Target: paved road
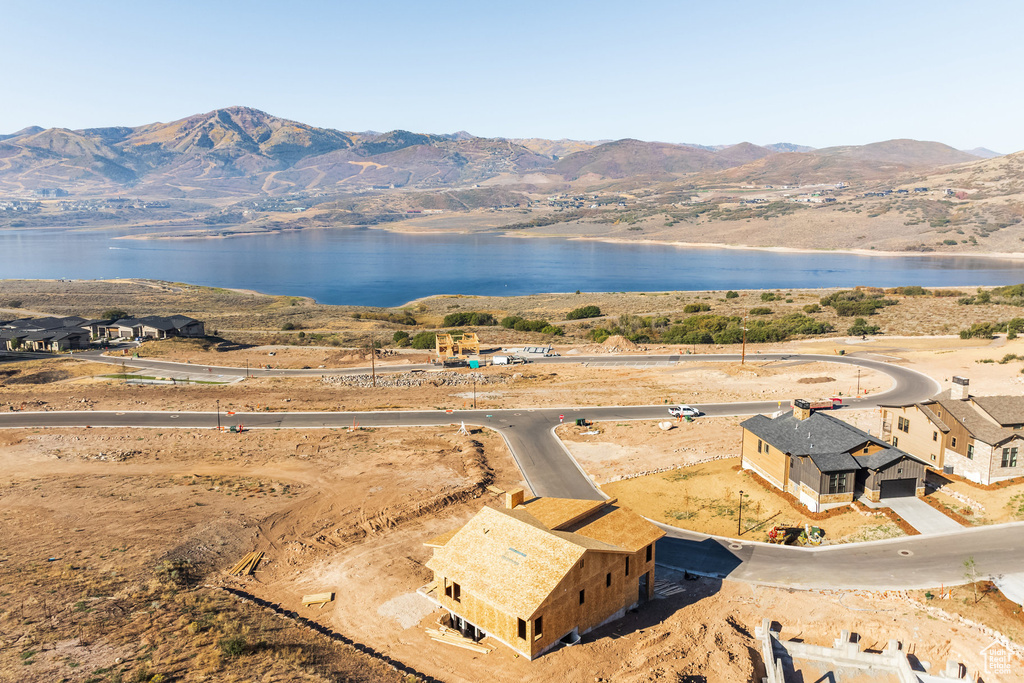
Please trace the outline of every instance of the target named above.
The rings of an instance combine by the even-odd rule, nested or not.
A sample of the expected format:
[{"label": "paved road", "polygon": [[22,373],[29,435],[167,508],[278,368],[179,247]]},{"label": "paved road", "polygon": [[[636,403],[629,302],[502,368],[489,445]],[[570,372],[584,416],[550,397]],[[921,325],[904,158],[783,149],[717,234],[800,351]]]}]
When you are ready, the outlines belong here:
[{"label": "paved road", "polygon": [[[951,535],[910,537],[881,542],[812,549],[772,546],[743,541],[739,544],[666,526],[669,535],[658,544],[658,563],[706,574],[741,580],[802,588],[852,588],[881,589],[914,588],[963,583],[963,560],[974,556],[980,574],[996,576],[1011,574],[1024,564],[1024,523],[958,531]],[[224,424],[242,423],[248,428],[342,428],[357,424],[363,426],[414,426],[464,423],[492,428],[503,434],[532,490],[538,495],[597,499],[602,496],[551,433],[562,415],[567,423],[579,417],[597,421],[667,418],[666,407],[660,406],[576,407],[531,410],[409,411],[346,413],[253,413],[219,416]],[[127,412],[82,412],[0,413],[0,427],[67,427],[72,426],[213,428],[217,425],[217,413]],[[880,403],[907,404],[929,397],[940,389],[933,380],[912,370],[882,362],[853,357],[782,354],[760,354],[755,359],[782,362],[825,361],[858,365],[879,370],[895,379],[890,391],[850,401],[863,409]],[[779,405],[772,401],[699,405],[707,415],[742,415],[774,411]],[[616,357],[616,361],[635,363],[725,360],[739,360],[739,355],[720,355]],[[313,370],[275,370],[279,375],[365,372],[361,367],[337,371]],[[543,358],[536,362],[609,362],[609,357]],[[148,368],[179,364],[145,360]],[[393,371],[407,371],[415,365],[387,368]]]}]

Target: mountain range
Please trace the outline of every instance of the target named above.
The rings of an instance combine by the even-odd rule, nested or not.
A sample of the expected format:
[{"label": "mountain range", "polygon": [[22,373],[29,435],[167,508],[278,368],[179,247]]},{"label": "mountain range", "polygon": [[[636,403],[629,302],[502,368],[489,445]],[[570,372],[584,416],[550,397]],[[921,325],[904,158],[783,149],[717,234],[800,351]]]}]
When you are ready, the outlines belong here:
[{"label": "mountain range", "polygon": [[445,136],[399,131],[342,132],[287,120],[247,107],[229,107],[167,123],[77,130],[31,127],[0,137],[0,192],[27,192],[58,186],[79,196],[130,193],[137,196],[200,198],[278,195],[304,190],[331,193],[386,187],[427,189],[470,186],[488,181],[512,185],[560,184],[578,187],[625,180],[638,183],[671,181],[696,176],[731,182],[785,183],[834,182],[855,179],[879,180],[906,171],[921,171],[1000,155],[982,148],[964,152],[937,142],[902,140],[819,149],[788,143],[759,146],[746,142],[718,147],[634,140],[598,141],[480,138],[463,131]]}]

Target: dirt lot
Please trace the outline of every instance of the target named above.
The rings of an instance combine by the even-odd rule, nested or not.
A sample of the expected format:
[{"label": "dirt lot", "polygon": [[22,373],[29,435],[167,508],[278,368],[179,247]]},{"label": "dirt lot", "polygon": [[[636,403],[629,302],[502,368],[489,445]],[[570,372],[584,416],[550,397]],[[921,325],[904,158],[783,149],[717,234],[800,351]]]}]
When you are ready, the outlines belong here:
[{"label": "dirt lot", "polygon": [[[318,560],[347,552],[402,525],[419,529],[425,514],[432,520],[476,505],[484,481],[506,486],[520,483],[501,438],[487,432],[459,438],[451,430],[261,431],[239,436],[210,431],[98,430],[3,430],[0,436],[0,681],[89,680],[148,680],[159,673],[169,680],[250,680],[239,661],[266,667],[267,680],[400,680],[370,659],[205,589],[184,590],[158,571],[166,560],[188,560],[199,582],[221,583],[224,571],[254,547],[268,553],[253,592],[272,580],[302,572]],[[242,652],[227,653],[221,640],[244,638]],[[358,592],[345,601],[358,605],[366,595]],[[376,610],[376,604],[362,602],[364,610]]]}]

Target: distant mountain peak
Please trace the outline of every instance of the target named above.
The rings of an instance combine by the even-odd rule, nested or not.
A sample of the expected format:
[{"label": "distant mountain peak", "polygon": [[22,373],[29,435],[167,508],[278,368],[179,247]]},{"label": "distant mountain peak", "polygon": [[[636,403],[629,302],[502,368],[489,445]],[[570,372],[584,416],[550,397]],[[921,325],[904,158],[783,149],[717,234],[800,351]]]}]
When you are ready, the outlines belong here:
[{"label": "distant mountain peak", "polygon": [[960,150],[967,154],[981,158],[986,159],[999,157],[1005,155],[983,147],[979,147],[969,150]]},{"label": "distant mountain peak", "polygon": [[802,153],[814,151],[814,147],[785,142],[766,145],[764,147],[773,151],[781,153]]}]

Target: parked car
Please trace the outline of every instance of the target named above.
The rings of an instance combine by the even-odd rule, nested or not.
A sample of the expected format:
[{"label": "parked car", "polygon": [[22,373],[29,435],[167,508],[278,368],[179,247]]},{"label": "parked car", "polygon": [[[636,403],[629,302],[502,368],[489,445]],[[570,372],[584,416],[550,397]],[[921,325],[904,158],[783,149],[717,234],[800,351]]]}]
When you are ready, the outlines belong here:
[{"label": "parked car", "polygon": [[701,411],[688,405],[680,405],[678,406],[673,406],[668,409],[669,414],[674,417],[696,417],[702,415]]}]

